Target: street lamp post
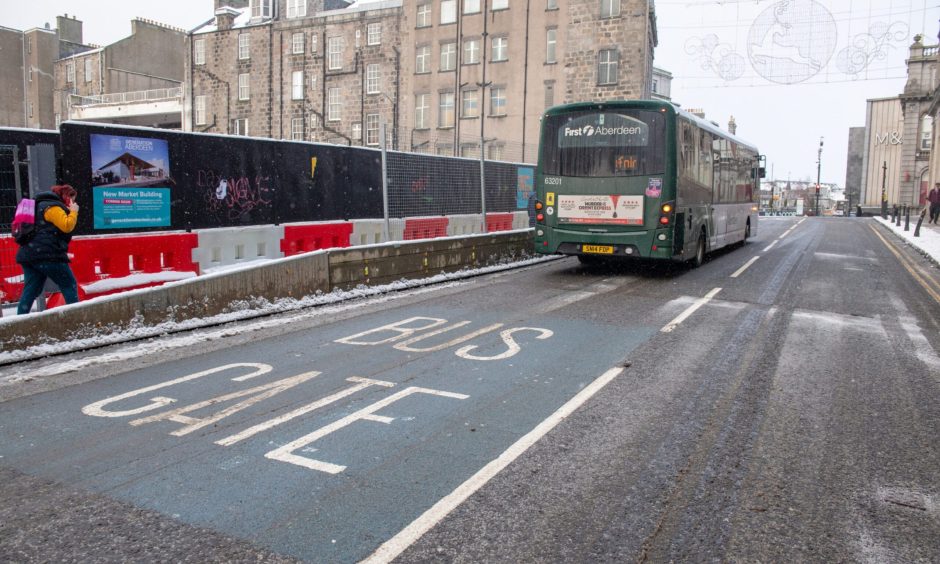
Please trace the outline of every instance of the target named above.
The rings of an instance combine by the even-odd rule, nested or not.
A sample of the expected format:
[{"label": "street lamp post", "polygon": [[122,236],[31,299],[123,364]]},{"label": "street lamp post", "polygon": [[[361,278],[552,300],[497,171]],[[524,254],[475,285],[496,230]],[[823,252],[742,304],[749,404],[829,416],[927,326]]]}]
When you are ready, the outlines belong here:
[{"label": "street lamp post", "polygon": [[819,215],[819,206],[820,188],[821,166],[821,156],[823,148],[823,137],[820,137],[819,150],[818,148],[817,171],[816,196],[815,201],[815,216],[818,217]]}]

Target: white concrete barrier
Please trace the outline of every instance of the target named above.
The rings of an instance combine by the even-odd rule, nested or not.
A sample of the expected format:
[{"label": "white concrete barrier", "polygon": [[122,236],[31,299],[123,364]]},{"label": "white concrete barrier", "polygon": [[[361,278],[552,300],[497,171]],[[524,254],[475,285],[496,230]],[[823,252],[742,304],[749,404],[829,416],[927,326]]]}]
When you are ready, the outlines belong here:
[{"label": "white concrete barrier", "polygon": [[529,213],[525,210],[521,211],[517,211],[513,212],[513,229],[524,229],[530,227]]},{"label": "white concrete barrier", "polygon": [[264,225],[226,228],[194,230],[198,237],[198,246],[192,250],[192,260],[200,266],[200,272],[204,273],[212,269],[262,260],[285,257],[279,246],[284,235],[284,226]]},{"label": "white concrete barrier", "polygon": [[448,220],[447,235],[450,236],[475,234],[482,233],[482,218],[481,214],[459,214],[457,215],[448,215]]},{"label": "white concrete barrier", "polygon": [[[353,223],[353,230],[350,239],[351,246],[359,246],[368,245],[386,242],[383,236],[385,223],[383,219],[355,219],[350,221]],[[400,241],[404,239],[404,220],[397,218],[389,218],[389,232],[390,240],[395,241]]]}]

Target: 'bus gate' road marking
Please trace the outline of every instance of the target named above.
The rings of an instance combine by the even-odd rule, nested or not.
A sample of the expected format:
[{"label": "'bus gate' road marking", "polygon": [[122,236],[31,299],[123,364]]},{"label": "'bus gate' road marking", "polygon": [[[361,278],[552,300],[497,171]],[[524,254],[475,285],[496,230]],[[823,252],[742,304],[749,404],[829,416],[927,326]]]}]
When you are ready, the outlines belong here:
[{"label": "'bus gate' road marking", "polygon": [[702,298],[699,299],[682,313],[660,330],[666,333],[671,332],[687,318],[710,300],[721,291],[721,288],[715,288]]},{"label": "'bus gate' road marking", "polygon": [[739,269],[729,277],[736,278],[746,270],[746,269],[760,258],[759,255],[752,258]]},{"label": "'bus gate' road marking", "polygon": [[623,372],[622,366],[610,369],[582,390],[541,423],[450,493],[435,504],[400,532],[384,543],[374,552],[361,562],[372,564],[391,562],[462,503],[560,423],[616,377]]}]

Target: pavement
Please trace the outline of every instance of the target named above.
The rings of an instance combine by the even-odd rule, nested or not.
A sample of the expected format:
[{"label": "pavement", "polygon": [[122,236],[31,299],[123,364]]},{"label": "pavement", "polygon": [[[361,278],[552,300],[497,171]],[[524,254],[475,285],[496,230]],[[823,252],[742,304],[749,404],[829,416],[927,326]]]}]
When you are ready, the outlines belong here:
[{"label": "pavement", "polygon": [[927,223],[927,218],[925,217],[919,232],[919,236],[915,237],[914,234],[917,223],[917,217],[912,215],[909,229],[905,232],[905,222],[903,216],[899,226],[887,219],[883,219],[879,216],[875,216],[873,220],[878,222],[890,230],[909,244],[931,259],[935,265],[940,266],[940,225],[931,224]]}]

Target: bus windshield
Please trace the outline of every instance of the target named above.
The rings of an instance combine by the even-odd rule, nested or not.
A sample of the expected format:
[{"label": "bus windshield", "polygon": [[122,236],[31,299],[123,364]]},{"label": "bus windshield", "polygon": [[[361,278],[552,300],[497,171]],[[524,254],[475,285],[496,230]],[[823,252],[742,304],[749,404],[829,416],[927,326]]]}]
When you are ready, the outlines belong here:
[{"label": "bus windshield", "polygon": [[665,165],[665,116],[660,112],[644,110],[613,109],[603,111],[589,110],[547,117],[543,127],[542,150],[541,160],[544,174],[551,175],[581,177],[608,177],[635,176],[663,174]]}]

